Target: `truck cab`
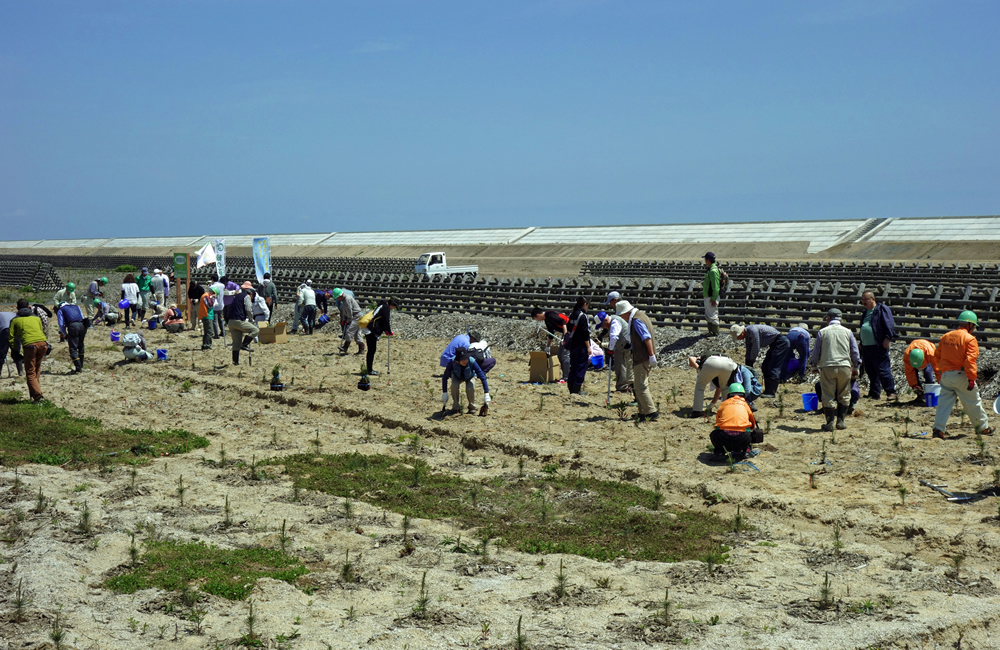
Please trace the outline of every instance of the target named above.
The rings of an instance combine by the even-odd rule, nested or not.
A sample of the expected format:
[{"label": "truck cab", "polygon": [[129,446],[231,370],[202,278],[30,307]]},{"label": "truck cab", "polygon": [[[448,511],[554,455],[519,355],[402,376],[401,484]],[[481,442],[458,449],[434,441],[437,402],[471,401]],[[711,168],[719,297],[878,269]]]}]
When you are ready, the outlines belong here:
[{"label": "truck cab", "polygon": [[462,278],[466,280],[475,280],[478,273],[478,266],[466,266],[448,267],[446,256],[443,251],[423,253],[418,259],[414,269],[417,274],[426,276],[430,278],[441,276],[453,278]]}]

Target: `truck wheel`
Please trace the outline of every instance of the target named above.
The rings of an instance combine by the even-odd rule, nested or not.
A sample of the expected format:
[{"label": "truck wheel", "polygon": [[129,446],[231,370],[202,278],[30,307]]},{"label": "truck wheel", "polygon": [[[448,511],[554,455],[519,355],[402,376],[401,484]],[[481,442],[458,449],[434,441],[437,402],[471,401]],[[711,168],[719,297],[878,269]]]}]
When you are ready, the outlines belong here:
[{"label": "truck wheel", "polygon": [[474,281],[476,277],[475,274],[471,273],[467,273],[463,276],[463,280],[468,281]]}]

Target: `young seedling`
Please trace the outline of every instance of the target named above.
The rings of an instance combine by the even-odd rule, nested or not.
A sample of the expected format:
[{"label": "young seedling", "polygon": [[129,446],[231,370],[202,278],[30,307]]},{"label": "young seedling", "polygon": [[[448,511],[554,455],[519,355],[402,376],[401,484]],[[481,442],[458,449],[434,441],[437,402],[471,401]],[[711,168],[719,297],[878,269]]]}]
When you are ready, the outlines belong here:
[{"label": "young seedling", "polygon": [[[518,478],[523,478],[524,476],[525,461],[524,457],[518,457]],[[464,451],[464,446],[463,449]]]},{"label": "young seedling", "polygon": [[766,422],[765,433],[770,435],[771,431],[771,419],[767,417]]},{"label": "young seedling", "polygon": [[908,491],[905,485],[898,483],[897,490],[900,496],[901,501],[901,505],[905,507],[906,503],[905,501]]},{"label": "young seedling", "polygon": [[728,468],[727,472],[732,473],[736,472],[735,471],[735,463],[731,453],[727,449],[726,454]]},{"label": "young seedling", "polygon": [[409,544],[409,539],[408,537],[411,526],[411,521],[408,515],[404,515],[401,522],[401,526],[403,533],[403,544],[405,545]]},{"label": "young seedling", "polygon": [[[19,469],[15,466],[14,473],[14,480],[10,491],[14,494],[19,494],[24,485],[20,478],[19,473]],[[74,454],[76,451],[74,448]]]},{"label": "young seedling", "polygon": [[832,595],[833,595],[831,583],[829,578],[829,574],[828,570],[825,574],[824,581],[820,589],[820,596],[819,607],[822,609],[826,609],[832,605]]},{"label": "young seedling", "polygon": [[733,532],[737,534],[741,532],[743,524],[743,518],[741,514],[741,509],[740,505],[737,505],[737,511],[733,521]]},{"label": "young seedling", "polygon": [[231,517],[231,511],[230,502],[228,493],[225,498],[224,511],[224,518],[222,524],[224,528],[231,527],[233,523]]},{"label": "young seedling", "polygon": [[133,467],[131,468],[129,473],[130,475],[130,489],[133,494],[136,492],[136,481],[138,474],[137,470]]},{"label": "young seedling", "polygon": [[139,555],[139,550],[135,542],[135,534],[134,532],[130,534],[131,541],[130,544],[129,552],[131,567],[136,568],[137,562]]},{"label": "young seedling", "polygon": [[13,607],[12,617],[15,622],[23,622],[25,618],[27,606],[30,602],[25,593],[23,587],[23,579],[19,579],[11,603]]},{"label": "young seedling", "polygon": [[316,435],[312,443],[314,450],[315,455],[320,455],[321,446],[320,435],[319,429],[317,429]]},{"label": "young seedling", "polygon": [[556,577],[556,582],[553,588],[553,594],[559,599],[566,597],[568,582],[568,577],[565,573],[563,565],[563,560],[560,560],[559,572]]},{"label": "young seedling", "polygon": [[255,646],[260,645],[259,640],[259,636],[256,632],[255,628],[257,623],[257,618],[254,611],[254,603],[252,599],[248,601],[249,605],[248,613],[245,622],[247,628],[247,632],[241,640],[240,645],[251,646]]},{"label": "young seedling", "polygon": [[986,459],[985,442],[981,434],[977,431],[976,436],[974,441],[979,451],[978,454],[979,459],[984,460]]},{"label": "young seedling", "polygon": [[823,439],[821,449],[821,457],[820,462],[821,466],[825,466],[827,461],[826,452],[826,440]]},{"label": "young seedling", "polygon": [[411,453],[417,453],[420,449],[421,444],[419,435],[413,434],[409,440],[409,449]]},{"label": "young seedling", "polygon": [[662,454],[662,462],[667,462],[668,450],[667,442],[667,438],[665,435],[663,439]]},{"label": "young seedling", "polygon": [[355,609],[352,604],[349,608],[344,610],[345,614],[343,621],[347,622],[353,622],[357,620],[357,614]]},{"label": "young seedling", "polygon": [[669,626],[670,624],[670,610],[673,604],[669,597],[669,589],[666,587],[664,599],[661,602],[658,611],[663,624]]},{"label": "young seedling", "polygon": [[224,443],[220,445],[219,458],[220,456],[219,465],[223,468],[226,464],[226,453]]},{"label": "young seedling", "polygon": [[899,450],[901,446],[901,437],[899,432],[895,428],[891,428],[892,433],[894,438],[892,443],[894,449]]},{"label": "young seedling", "polygon": [[80,519],[78,525],[78,531],[88,537],[92,536],[92,517],[89,508],[89,503],[85,500],[83,509],[81,512]]},{"label": "young seedling", "polygon": [[526,637],[522,632],[522,615],[519,615],[514,642],[514,646],[515,650],[525,650],[527,647],[527,641]]},{"label": "young seedling", "polygon": [[36,498],[36,502],[35,506],[32,510],[37,514],[41,514],[46,508],[47,504],[47,500],[42,491],[42,487],[39,486],[38,494]]},{"label": "young seedling", "polygon": [[57,611],[53,620],[49,633],[49,637],[57,650],[62,650],[65,637],[65,632],[61,622],[61,611]]},{"label": "young seedling", "polygon": [[657,479],[654,484],[653,499],[653,510],[659,510],[663,500],[663,495],[662,493],[660,481]]},{"label": "young seedling", "polygon": [[472,504],[473,509],[478,509],[478,500],[480,495],[482,491],[482,486],[478,483],[473,482],[469,490],[469,497]]},{"label": "young seedling", "polygon": [[906,473],[907,465],[907,459],[906,455],[901,453],[898,458],[898,466],[896,474],[898,476],[902,476]]},{"label": "young seedling", "polygon": [[178,481],[178,487],[176,488],[176,492],[179,498],[181,507],[185,506],[184,505],[184,495],[187,489],[183,483],[183,477],[181,474]]},{"label": "young seedling", "polygon": [[952,562],[954,567],[954,578],[959,581],[960,575],[960,570],[966,556],[960,554],[949,556],[949,558]]},{"label": "young seedling", "polygon": [[841,530],[841,525],[839,521],[834,521],[832,537],[833,539],[833,547],[836,554],[839,558],[844,547],[844,542],[842,541]]},{"label": "young seedling", "polygon": [[354,507],[353,502],[350,497],[345,497],[343,504],[344,518],[348,521],[352,520],[354,515]]},{"label": "young seedling", "polygon": [[421,468],[419,464],[414,463],[412,473],[413,480],[412,487],[419,487],[420,483]]},{"label": "young seedling", "polygon": [[420,589],[417,601],[413,609],[414,616],[418,618],[425,618],[427,614],[427,606],[430,599],[427,593],[426,586],[426,579],[427,571],[425,570],[422,576]]},{"label": "young seedling", "polygon": [[540,491],[538,494],[539,504],[539,518],[541,523],[543,524],[547,523],[548,514],[552,507],[548,503],[544,491]]},{"label": "young seedling", "polygon": [[355,574],[354,565],[349,556],[349,551],[345,551],[345,560],[341,570],[341,580],[345,583],[355,583],[357,578]]},{"label": "young seedling", "polygon": [[818,489],[818,486],[816,478],[816,473],[815,469],[808,472],[809,477],[808,482],[809,488],[814,489]]},{"label": "young seedling", "polygon": [[544,395],[539,395],[539,404],[537,410],[540,412],[542,412],[544,408]]},{"label": "young seedling", "polygon": [[297,480],[293,482],[292,491],[293,491],[292,498],[294,502],[299,502],[301,497],[301,485]]},{"label": "young seedling", "polygon": [[287,545],[291,538],[286,534],[286,521],[287,520],[283,519],[279,539],[280,548],[282,552],[286,552]]},{"label": "young seedling", "polygon": [[777,401],[778,403],[779,417],[783,418],[784,416],[785,403],[784,402],[784,392],[778,394],[778,398]]}]

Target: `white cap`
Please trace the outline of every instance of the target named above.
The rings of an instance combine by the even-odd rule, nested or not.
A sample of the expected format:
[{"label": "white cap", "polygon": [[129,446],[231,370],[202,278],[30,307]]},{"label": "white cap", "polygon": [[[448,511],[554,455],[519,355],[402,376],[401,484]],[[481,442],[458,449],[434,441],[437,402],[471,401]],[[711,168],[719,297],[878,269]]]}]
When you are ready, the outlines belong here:
[{"label": "white cap", "polygon": [[159,274],[163,272],[159,269],[154,269],[154,274]]},{"label": "white cap", "polygon": [[610,304],[612,300],[620,300],[621,296],[619,292],[613,291],[607,294],[605,305]]}]

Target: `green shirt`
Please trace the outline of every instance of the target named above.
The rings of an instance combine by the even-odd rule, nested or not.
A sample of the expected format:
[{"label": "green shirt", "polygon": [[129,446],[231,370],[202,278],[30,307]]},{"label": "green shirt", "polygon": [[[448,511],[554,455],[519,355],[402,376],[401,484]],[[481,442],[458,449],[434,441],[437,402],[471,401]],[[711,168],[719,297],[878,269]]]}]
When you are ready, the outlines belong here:
[{"label": "green shirt", "polygon": [[709,298],[713,300],[718,300],[721,291],[720,284],[721,274],[716,262],[712,263],[705,274],[703,282],[703,297]]},{"label": "green shirt", "polygon": [[864,346],[876,345],[873,329],[871,325],[871,321],[874,310],[867,310],[863,318],[860,332],[861,344]]},{"label": "green shirt", "polygon": [[11,320],[9,328],[9,342],[12,346],[17,338],[22,345],[28,345],[46,340],[41,319],[36,316],[18,316]]},{"label": "green shirt", "polygon": [[153,280],[152,276],[147,275],[145,276],[141,275],[136,278],[136,283],[138,286],[140,291],[149,292]]}]

